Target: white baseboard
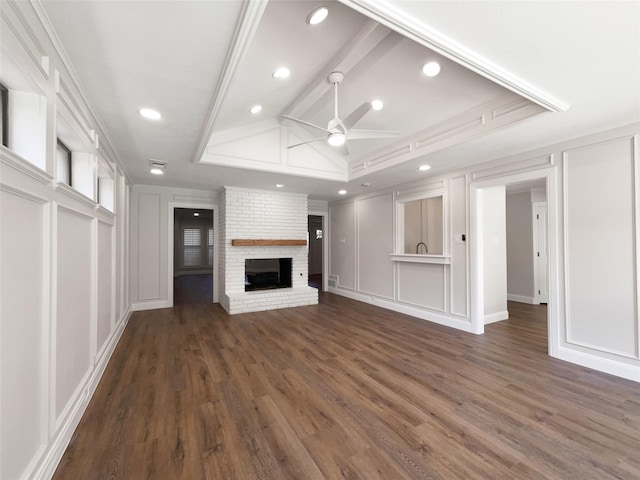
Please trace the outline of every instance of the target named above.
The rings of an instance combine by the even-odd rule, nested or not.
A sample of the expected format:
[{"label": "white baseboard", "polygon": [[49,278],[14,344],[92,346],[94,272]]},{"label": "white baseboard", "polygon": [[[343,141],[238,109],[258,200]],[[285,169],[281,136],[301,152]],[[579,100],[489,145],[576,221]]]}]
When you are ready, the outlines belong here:
[{"label": "white baseboard", "polygon": [[555,358],[613,375],[640,383],[640,361],[636,360],[631,360],[632,364],[607,358],[598,357],[598,356],[578,351],[562,346],[560,346],[557,355],[553,355]]},{"label": "white baseboard", "polygon": [[35,470],[23,478],[36,479],[50,479],[53,475],[90,401],[112,355],[128,323],[132,312],[131,307],[122,317],[101,356],[90,375],[88,375],[84,385],[76,390],[76,397],[73,401],[73,405],[66,417],[61,423],[50,442],[48,447],[44,450]]},{"label": "white baseboard", "polygon": [[497,312],[490,314],[485,315],[484,320],[485,325],[500,321],[507,320],[509,317],[509,312],[505,310],[506,311]]},{"label": "white baseboard", "polygon": [[535,299],[534,297],[531,297],[508,293],[507,296],[507,300],[510,301],[528,304],[539,304]]},{"label": "white baseboard", "polygon": [[131,308],[132,312],[139,311],[158,309],[167,308],[171,308],[172,306],[168,300],[156,300],[154,301],[145,301],[134,303],[132,304]]},{"label": "white baseboard", "polygon": [[477,333],[472,330],[472,326],[470,320],[466,318],[451,316],[397,303],[393,301],[383,299],[340,288],[329,287],[328,291],[348,298],[394,311],[442,325],[471,333]]}]

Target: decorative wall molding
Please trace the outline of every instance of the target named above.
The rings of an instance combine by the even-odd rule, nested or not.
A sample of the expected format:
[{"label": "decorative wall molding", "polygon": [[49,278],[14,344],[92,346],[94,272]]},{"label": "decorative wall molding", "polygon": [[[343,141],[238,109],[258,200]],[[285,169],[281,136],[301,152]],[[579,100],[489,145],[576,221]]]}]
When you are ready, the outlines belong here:
[{"label": "decorative wall molding", "polygon": [[[562,159],[563,225],[564,273],[565,302],[564,307],[565,319],[564,332],[566,345],[562,346],[568,350],[572,345],[579,348],[612,355],[616,357],[636,360],[640,359],[640,324],[638,307],[640,287],[638,285],[638,278],[640,266],[639,250],[640,244],[640,215],[638,211],[640,204],[640,159],[638,153],[638,134],[622,136],[586,144],[562,151]],[[601,346],[575,338],[573,334],[574,316],[571,307],[571,299],[573,294],[571,278],[571,262],[570,241],[571,237],[569,224],[571,216],[569,211],[571,190],[569,186],[570,174],[571,153],[599,147],[620,142],[629,144],[629,163],[632,171],[631,192],[633,199],[633,224],[632,229],[634,250],[633,254],[634,260],[633,276],[634,288],[633,308],[634,314],[633,325],[634,343],[633,352]]]},{"label": "decorative wall molding", "polygon": [[[35,180],[39,183],[45,185],[51,184],[55,179],[47,173],[7,148],[3,146],[0,146],[0,165],[2,168],[7,167],[12,169],[21,174],[25,175],[31,179]],[[0,177],[0,182],[5,182],[7,172],[3,171]]]},{"label": "decorative wall molding", "polygon": [[49,58],[44,47],[38,38],[37,34],[18,6],[19,2],[7,1],[6,4],[11,10],[10,14],[8,9],[1,9],[3,22],[11,30],[15,37],[21,45],[32,63],[42,75],[44,79],[49,78]]},{"label": "decorative wall molding", "polygon": [[554,154],[549,154],[514,162],[509,162],[501,165],[479,170],[472,172],[472,180],[483,180],[514,173],[520,173],[524,171],[547,167],[553,166],[555,165]]},{"label": "decorative wall molding", "polygon": [[[77,131],[81,131],[86,138],[87,145],[95,147],[95,130],[91,127],[91,122],[87,116],[83,111],[75,96],[71,93],[67,84],[56,69],[55,74],[57,89],[56,96],[60,103],[64,108],[77,127]],[[64,111],[59,110],[58,113],[64,115]]]},{"label": "decorative wall molding", "polygon": [[493,323],[500,321],[507,320],[509,317],[509,312],[505,310],[505,311],[490,313],[492,314],[485,314],[484,319],[484,321],[485,325]]},{"label": "decorative wall molding", "polygon": [[509,94],[492,100],[469,110],[457,116],[435,125],[369,155],[349,161],[350,180],[357,178],[364,175],[398,165],[405,162],[507,127],[545,111],[543,107],[515,95]]},{"label": "decorative wall molding", "polygon": [[472,330],[470,320],[462,318],[451,316],[423,308],[403,304],[359,293],[343,288],[337,288],[329,286],[329,292],[336,294],[372,305],[378,306],[389,310],[404,314],[441,325],[450,327],[470,333],[477,333]]},{"label": "decorative wall molding", "polygon": [[514,294],[508,293],[507,296],[507,300],[510,301],[534,305],[539,304],[539,303],[535,301],[534,297],[525,296]]},{"label": "decorative wall molding", "polygon": [[55,181],[54,186],[55,190],[63,195],[68,198],[76,201],[81,203],[90,208],[95,209],[100,206],[90,198],[63,182]]}]

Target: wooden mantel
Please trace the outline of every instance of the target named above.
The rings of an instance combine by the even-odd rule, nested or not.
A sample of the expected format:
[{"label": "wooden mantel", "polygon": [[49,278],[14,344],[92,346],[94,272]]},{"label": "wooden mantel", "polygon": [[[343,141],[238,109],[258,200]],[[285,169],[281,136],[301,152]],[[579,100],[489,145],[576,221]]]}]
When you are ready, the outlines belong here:
[{"label": "wooden mantel", "polygon": [[233,247],[234,246],[307,246],[307,240],[291,239],[232,239],[231,243]]}]

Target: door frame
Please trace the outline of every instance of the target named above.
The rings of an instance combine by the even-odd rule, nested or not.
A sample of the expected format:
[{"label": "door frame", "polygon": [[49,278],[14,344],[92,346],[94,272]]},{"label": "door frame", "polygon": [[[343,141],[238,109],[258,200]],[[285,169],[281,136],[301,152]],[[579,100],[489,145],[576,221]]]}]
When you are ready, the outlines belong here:
[{"label": "door frame", "polygon": [[168,250],[167,262],[168,268],[168,277],[167,281],[168,289],[168,298],[169,308],[174,306],[174,226],[175,208],[181,208],[211,210],[213,211],[214,242],[213,247],[213,265],[212,269],[213,279],[213,303],[219,303],[218,278],[218,264],[219,232],[218,205],[189,202],[168,202]]},{"label": "door frame", "polygon": [[329,245],[327,232],[328,226],[329,215],[328,211],[319,211],[311,210],[307,212],[307,220],[309,216],[318,216],[322,217],[323,230],[322,261],[322,291],[324,292],[328,291],[328,273],[329,269],[328,264],[329,257],[328,248]]},{"label": "door frame", "polygon": [[546,298],[542,300],[542,295],[539,293],[540,289],[539,274],[539,264],[537,254],[540,250],[539,248],[540,244],[538,239],[539,229],[539,223],[537,217],[536,209],[539,207],[544,207],[546,212],[545,217],[545,228],[544,245],[547,267],[547,279],[548,277],[549,262],[548,253],[549,244],[548,237],[548,207],[547,202],[538,201],[532,202],[533,242],[533,255],[534,262],[533,266],[534,286],[534,304],[547,303],[549,292],[549,286],[547,281],[546,292]]},{"label": "door frame", "polygon": [[560,297],[559,272],[559,240],[558,221],[557,174],[554,168],[547,168],[538,170],[495,177],[490,179],[470,183],[470,270],[471,332],[478,334],[484,334],[484,266],[482,236],[482,205],[480,191],[486,187],[513,184],[538,179],[545,179],[546,185],[548,256],[548,303],[547,308],[548,330],[548,354],[557,358],[560,348],[559,313]]}]

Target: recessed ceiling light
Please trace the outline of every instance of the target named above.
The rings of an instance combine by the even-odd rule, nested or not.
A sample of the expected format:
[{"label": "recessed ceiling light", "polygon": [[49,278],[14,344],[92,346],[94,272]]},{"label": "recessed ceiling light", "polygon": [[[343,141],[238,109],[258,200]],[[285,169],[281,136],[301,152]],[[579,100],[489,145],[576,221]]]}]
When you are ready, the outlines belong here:
[{"label": "recessed ceiling light", "polygon": [[151,173],[156,175],[160,175],[164,174],[164,170],[167,162],[161,160],[151,159],[150,158],[150,163],[151,167],[150,171]]},{"label": "recessed ceiling light", "polygon": [[289,77],[290,73],[289,69],[285,67],[280,67],[273,73],[273,77],[276,78],[280,79]]},{"label": "recessed ceiling light", "polygon": [[199,212],[195,212],[194,211],[193,216],[196,217],[200,216]]},{"label": "recessed ceiling light", "polygon": [[260,105],[255,105],[250,109],[250,113],[255,114],[260,113],[262,110],[262,106]]},{"label": "recessed ceiling light", "polygon": [[326,19],[328,15],[328,9],[324,5],[313,10],[308,16],[306,20],[306,24],[315,25],[320,23]]},{"label": "recessed ceiling light", "polygon": [[145,118],[152,120],[158,120],[162,118],[162,115],[156,110],[149,108],[142,108],[138,110],[139,114]]},{"label": "recessed ceiling light", "polygon": [[342,195],[346,195],[347,194],[347,190],[341,189],[343,190],[339,190],[338,193],[338,194]]},{"label": "recessed ceiling light", "polygon": [[420,171],[427,171],[431,169],[431,166],[429,165],[422,165],[418,167],[419,172]]},{"label": "recessed ceiling light", "polygon": [[378,100],[372,100],[371,102],[373,110],[379,111],[382,110],[384,105],[382,101]]},{"label": "recessed ceiling light", "polygon": [[275,186],[278,188],[282,188],[285,186],[282,184],[276,184]]},{"label": "recessed ceiling light", "polygon": [[441,68],[439,63],[434,61],[425,64],[422,69],[423,72],[426,76],[433,77],[437,76],[440,72]]},{"label": "recessed ceiling light", "polygon": [[340,146],[344,144],[346,140],[346,136],[342,133],[330,133],[328,137],[328,143],[332,146]]}]

